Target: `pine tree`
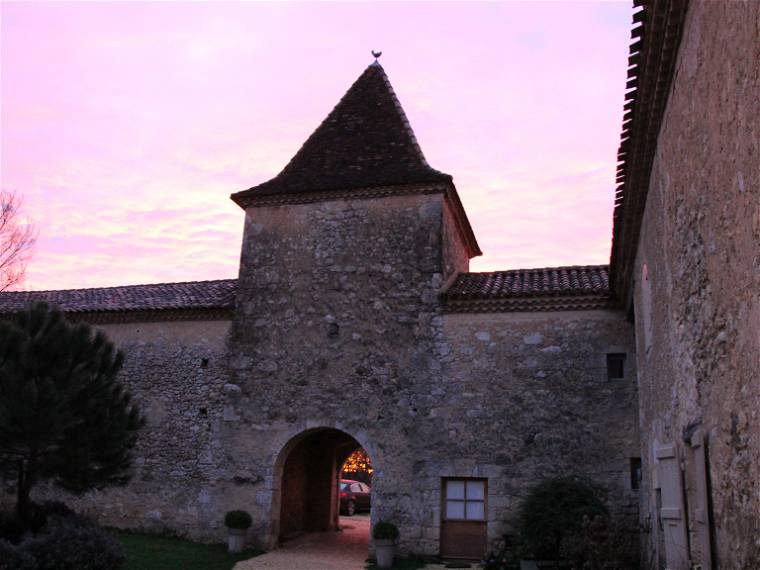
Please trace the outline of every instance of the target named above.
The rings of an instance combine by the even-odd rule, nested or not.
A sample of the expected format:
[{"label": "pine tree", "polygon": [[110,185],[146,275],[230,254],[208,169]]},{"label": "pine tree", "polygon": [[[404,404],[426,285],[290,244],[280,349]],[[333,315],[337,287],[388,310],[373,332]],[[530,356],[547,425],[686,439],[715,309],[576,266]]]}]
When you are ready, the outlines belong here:
[{"label": "pine tree", "polygon": [[16,481],[17,494],[16,513],[21,520],[28,520],[31,490],[36,483],[46,480],[75,493],[128,483],[131,474],[132,452],[144,420],[118,376],[124,357],[101,331],[95,332],[88,324],[71,324],[61,312],[38,302],[13,320],[0,323],[0,475],[13,476]]}]

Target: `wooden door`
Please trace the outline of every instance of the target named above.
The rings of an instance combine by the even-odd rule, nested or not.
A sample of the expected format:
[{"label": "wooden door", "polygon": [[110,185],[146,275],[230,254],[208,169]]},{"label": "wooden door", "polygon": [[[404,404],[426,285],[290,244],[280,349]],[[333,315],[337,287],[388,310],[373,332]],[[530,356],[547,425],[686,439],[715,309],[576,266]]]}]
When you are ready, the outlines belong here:
[{"label": "wooden door", "polygon": [[478,478],[445,478],[442,482],[442,496],[440,550],[440,555],[445,558],[464,559],[481,559],[486,555],[487,537],[487,480]]}]

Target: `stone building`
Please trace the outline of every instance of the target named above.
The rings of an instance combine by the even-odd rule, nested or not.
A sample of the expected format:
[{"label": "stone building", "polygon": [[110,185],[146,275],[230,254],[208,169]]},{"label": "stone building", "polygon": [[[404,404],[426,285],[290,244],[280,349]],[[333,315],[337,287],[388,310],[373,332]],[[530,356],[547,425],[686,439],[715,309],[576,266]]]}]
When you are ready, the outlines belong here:
[{"label": "stone building", "polygon": [[760,568],[760,456],[758,367],[760,222],[758,181],[760,5],[650,1],[636,14],[626,106],[611,265],[471,273],[468,261],[481,253],[451,176],[429,167],[382,67],[369,66],[277,177],[231,197],[246,213],[239,277],[231,280],[0,294],[0,311],[7,316],[39,298],[103,329],[127,354],[124,377],[149,417],[138,448],[135,477],[127,487],[89,494],[78,502],[113,525],[135,528],[165,527],[199,539],[220,539],[224,511],[242,507],[254,516],[250,539],[270,548],[295,533],[334,528],[337,523],[337,475],[343,460],[360,445],[369,453],[375,469],[372,520],[387,519],[399,525],[401,551],[478,558],[511,529],[519,502],[530,484],[554,474],[578,473],[605,485],[613,511],[642,523],[645,551],[656,567]]},{"label": "stone building", "polygon": [[643,471],[642,486],[642,521],[647,548],[660,567],[750,569],[760,568],[760,271],[760,2],[673,2],[649,1],[635,19],[642,23],[634,30],[628,84],[635,88],[628,100],[620,154],[619,201],[615,214],[610,282],[621,305],[635,322]]}]

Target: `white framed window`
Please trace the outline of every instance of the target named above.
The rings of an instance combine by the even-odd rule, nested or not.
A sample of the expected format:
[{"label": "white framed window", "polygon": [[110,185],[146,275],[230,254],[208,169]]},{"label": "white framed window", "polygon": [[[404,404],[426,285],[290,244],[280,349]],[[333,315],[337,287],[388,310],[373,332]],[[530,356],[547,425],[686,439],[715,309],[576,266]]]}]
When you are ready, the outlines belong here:
[{"label": "white framed window", "polygon": [[485,521],[487,510],[487,480],[478,478],[444,478],[443,483],[443,512],[445,520],[454,521]]}]

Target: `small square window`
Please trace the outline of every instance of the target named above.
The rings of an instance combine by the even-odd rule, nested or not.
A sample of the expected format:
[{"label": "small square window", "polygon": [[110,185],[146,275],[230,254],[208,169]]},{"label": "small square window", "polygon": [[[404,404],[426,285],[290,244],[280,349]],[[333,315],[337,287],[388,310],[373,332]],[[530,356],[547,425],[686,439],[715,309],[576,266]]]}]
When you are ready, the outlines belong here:
[{"label": "small square window", "polygon": [[631,488],[635,490],[640,488],[642,467],[641,458],[630,458],[630,474]]},{"label": "small square window", "polygon": [[616,379],[623,379],[625,366],[626,354],[624,353],[607,353],[607,377],[609,380]]},{"label": "small square window", "polygon": [[459,521],[486,521],[486,479],[444,479],[444,519]]}]

